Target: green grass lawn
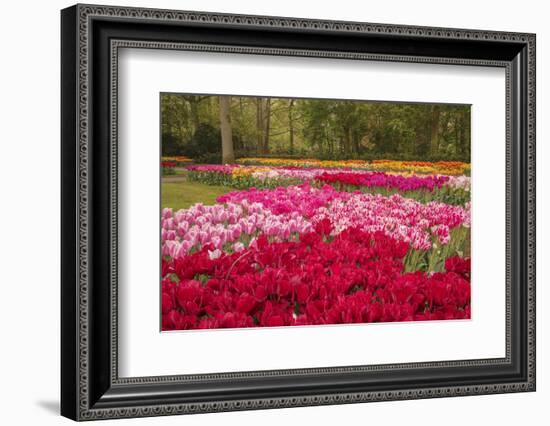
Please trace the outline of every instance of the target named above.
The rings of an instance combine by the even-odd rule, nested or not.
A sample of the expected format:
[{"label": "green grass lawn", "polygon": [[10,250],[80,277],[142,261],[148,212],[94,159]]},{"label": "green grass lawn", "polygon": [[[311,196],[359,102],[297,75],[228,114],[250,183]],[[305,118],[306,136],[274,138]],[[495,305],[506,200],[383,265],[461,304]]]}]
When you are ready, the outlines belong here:
[{"label": "green grass lawn", "polygon": [[207,205],[211,205],[216,203],[216,197],[235,189],[223,186],[212,186],[200,183],[182,180],[171,182],[162,182],[161,187],[161,202],[162,208],[169,207],[175,210],[186,209],[196,203],[200,202]]}]

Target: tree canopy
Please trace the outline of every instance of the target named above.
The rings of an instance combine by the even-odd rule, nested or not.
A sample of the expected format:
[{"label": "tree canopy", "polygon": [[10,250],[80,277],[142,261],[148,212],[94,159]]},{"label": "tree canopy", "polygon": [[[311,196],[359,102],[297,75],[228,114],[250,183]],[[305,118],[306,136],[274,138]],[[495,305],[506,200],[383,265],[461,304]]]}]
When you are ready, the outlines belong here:
[{"label": "tree canopy", "polygon": [[387,158],[409,160],[449,160],[470,161],[470,105],[383,102],[346,100],[187,95],[162,93],[161,98],[162,155],[186,155],[197,161],[214,163],[231,162],[236,158],[247,156],[291,156],[325,159],[366,159]]}]

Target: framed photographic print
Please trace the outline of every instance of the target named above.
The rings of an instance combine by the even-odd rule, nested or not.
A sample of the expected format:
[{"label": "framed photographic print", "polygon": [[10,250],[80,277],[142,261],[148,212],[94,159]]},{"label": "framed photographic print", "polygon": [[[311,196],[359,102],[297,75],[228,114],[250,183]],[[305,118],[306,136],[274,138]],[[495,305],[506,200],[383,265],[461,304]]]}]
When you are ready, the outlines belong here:
[{"label": "framed photographic print", "polygon": [[62,313],[62,414],[75,420],[84,420],[530,391],[535,391],[535,38],[532,34],[84,5],[62,10]]}]

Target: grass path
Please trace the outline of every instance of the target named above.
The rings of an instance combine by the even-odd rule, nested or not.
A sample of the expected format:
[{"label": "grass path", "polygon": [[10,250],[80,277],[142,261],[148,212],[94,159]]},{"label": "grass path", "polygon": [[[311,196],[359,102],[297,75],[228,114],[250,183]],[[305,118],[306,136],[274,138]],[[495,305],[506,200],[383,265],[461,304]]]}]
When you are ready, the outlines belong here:
[{"label": "grass path", "polygon": [[174,179],[166,178],[162,180],[161,189],[161,202],[162,208],[167,207],[171,207],[175,211],[181,209],[187,209],[192,205],[199,202],[210,205],[216,203],[216,198],[223,194],[234,190],[233,188],[222,186],[213,186],[200,183],[187,181],[186,179]]}]

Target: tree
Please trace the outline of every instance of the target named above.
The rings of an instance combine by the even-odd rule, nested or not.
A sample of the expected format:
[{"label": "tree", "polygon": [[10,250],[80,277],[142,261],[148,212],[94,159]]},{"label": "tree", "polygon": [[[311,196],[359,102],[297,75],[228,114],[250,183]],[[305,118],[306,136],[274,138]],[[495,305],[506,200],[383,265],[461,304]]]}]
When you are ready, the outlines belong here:
[{"label": "tree", "polygon": [[329,146],[328,152],[332,153],[333,145],[333,133],[332,128],[334,125],[335,116],[333,113],[333,103],[327,102],[322,102],[315,100],[304,100],[299,103],[299,107],[302,119],[302,129],[303,137],[307,144],[310,150],[314,151],[320,154],[324,154],[324,142]]},{"label": "tree", "polygon": [[230,110],[231,96],[219,96],[220,124],[222,144],[222,163],[227,164],[231,164],[235,162],[232,134]]},{"label": "tree", "polygon": [[184,145],[180,151],[170,155],[183,155],[188,157],[199,163],[209,163],[220,164],[222,159],[221,152],[221,136],[219,128],[206,123],[201,123],[198,128],[189,141]]},{"label": "tree", "polygon": [[271,154],[284,156],[297,154],[322,159],[362,159],[387,158],[409,160],[442,159],[470,161],[470,105],[377,102],[346,100],[251,97],[205,96],[162,94],[161,99],[161,130],[163,155],[186,155],[200,162],[222,162],[233,162],[236,157],[251,157]]},{"label": "tree", "polygon": [[186,141],[193,135],[188,126],[189,117],[184,99],[177,95],[165,94],[161,96],[161,118],[162,124],[161,128],[162,140],[162,155],[168,156],[171,155],[180,155]]},{"label": "tree", "polygon": [[256,98],[256,122],[257,142],[259,149],[260,153],[264,154],[268,154],[270,150],[269,149],[270,124],[271,116],[271,98]]},{"label": "tree", "polygon": [[462,156],[470,156],[470,119],[469,109],[464,108],[459,114],[459,137],[457,141],[457,144],[459,148],[458,150]]},{"label": "tree", "polygon": [[271,120],[271,99],[266,97],[265,101],[264,122],[264,129],[263,146],[262,153],[268,154],[270,150],[269,149],[270,130]]},{"label": "tree", "polygon": [[431,129],[430,148],[430,152],[432,156],[437,156],[439,149],[439,125],[441,110],[439,105],[432,105],[431,114]]},{"label": "tree", "polygon": [[192,131],[195,132],[198,128],[201,123],[199,107],[201,102],[210,98],[211,97],[205,96],[196,96],[190,95],[192,96],[183,96],[183,99],[189,104],[191,124],[192,126]]},{"label": "tree", "polygon": [[290,98],[292,99],[289,99],[288,108],[288,116],[289,136],[289,140],[290,144],[289,149],[291,155],[295,154],[294,153],[294,127],[293,106],[294,108],[295,99]]}]

